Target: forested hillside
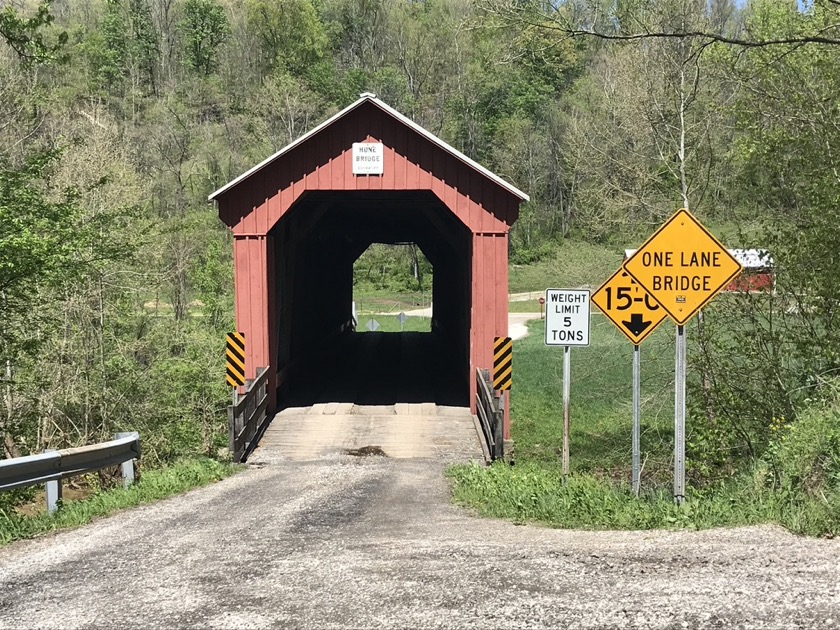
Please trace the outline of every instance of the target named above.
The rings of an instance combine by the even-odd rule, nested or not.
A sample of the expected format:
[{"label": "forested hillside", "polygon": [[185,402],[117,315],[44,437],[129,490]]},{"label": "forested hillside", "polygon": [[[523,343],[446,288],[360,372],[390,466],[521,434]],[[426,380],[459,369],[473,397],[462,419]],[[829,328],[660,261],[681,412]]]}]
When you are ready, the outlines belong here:
[{"label": "forested hillside", "polygon": [[221,352],[224,333],[233,328],[231,242],[206,196],[368,90],[531,195],[511,238],[511,260],[522,264],[550,257],[576,241],[598,242],[618,249],[638,243],[680,205],[727,231],[728,246],[767,247],[780,271],[777,296],[743,296],[711,311],[696,335],[696,416],[713,420],[695,433],[694,454],[712,477],[745,453],[755,457],[811,401],[833,399],[840,362],[840,231],[836,225],[840,190],[840,5],[834,0],[724,0],[534,1],[398,0],[55,0],[39,8],[34,2],[6,2],[0,12],[0,301],[3,374],[0,427],[6,456],[99,439],[123,429],[141,430],[149,460],[165,460],[181,453],[216,453],[226,442]]}]

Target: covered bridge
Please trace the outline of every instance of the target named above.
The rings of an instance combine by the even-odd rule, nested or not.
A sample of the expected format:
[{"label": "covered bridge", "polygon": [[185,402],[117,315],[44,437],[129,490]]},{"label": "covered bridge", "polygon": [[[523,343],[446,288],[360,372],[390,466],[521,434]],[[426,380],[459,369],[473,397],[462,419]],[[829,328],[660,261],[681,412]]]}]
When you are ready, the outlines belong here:
[{"label": "covered bridge", "polygon": [[[289,405],[313,404],[316,396],[354,396],[340,385],[357,371],[356,366],[386,360],[381,356],[363,356],[390,346],[400,366],[379,371],[384,387],[391,387],[376,402],[429,401],[475,407],[474,369],[492,367],[494,338],[508,333],[508,235],[526,195],[369,93],[209,196],[218,204],[220,218],[233,232],[237,328],[246,335],[246,377],[253,378],[259,368],[269,367],[269,409],[273,411]],[[416,243],[434,267],[432,331],[410,343],[386,343],[378,348],[359,342],[352,318],[353,264],[371,243]],[[394,370],[414,366],[432,375],[418,388],[396,388],[388,377]]]}]

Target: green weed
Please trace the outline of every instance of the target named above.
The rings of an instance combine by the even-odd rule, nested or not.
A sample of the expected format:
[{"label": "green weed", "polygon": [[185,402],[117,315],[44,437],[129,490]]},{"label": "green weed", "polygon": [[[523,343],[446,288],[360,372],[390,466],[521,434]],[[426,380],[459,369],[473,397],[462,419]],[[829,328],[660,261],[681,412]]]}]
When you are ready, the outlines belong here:
[{"label": "green weed", "polygon": [[21,516],[9,507],[0,507],[0,545],[21,539],[30,538],[55,530],[77,527],[91,522],[94,518],[107,515],[119,510],[152,502],[221,480],[242,469],[240,466],[207,458],[179,460],[166,467],[144,471],[140,482],[127,489],[119,488],[101,492],[88,499],[64,502],[56,514],[41,513],[33,516]]},{"label": "green weed", "polygon": [[[665,323],[642,346],[642,494],[637,499],[630,490],[632,345],[602,316],[593,314],[591,347],[572,349],[571,430],[570,435],[571,475],[564,481],[561,464],[562,432],[562,349],[544,346],[544,321],[530,322],[530,335],[514,344],[514,386],[511,396],[512,433],[515,444],[515,467],[499,463],[492,466],[457,466],[450,469],[455,501],[484,515],[565,528],[615,529],[698,528],[777,523],[796,533],[818,536],[840,535],[840,392],[831,403],[816,404],[791,425],[780,424],[770,448],[758,460],[741,460],[738,467],[715,482],[689,484],[685,505],[677,507],[672,500],[673,407],[673,326]],[[689,442],[700,430],[701,416],[690,417],[687,432]]]}]

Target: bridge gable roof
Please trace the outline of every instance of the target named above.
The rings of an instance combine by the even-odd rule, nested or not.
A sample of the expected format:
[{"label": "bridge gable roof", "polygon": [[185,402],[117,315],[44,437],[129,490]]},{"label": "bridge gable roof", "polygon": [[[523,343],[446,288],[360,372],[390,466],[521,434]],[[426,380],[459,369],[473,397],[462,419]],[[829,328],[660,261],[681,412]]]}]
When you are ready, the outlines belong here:
[{"label": "bridge gable roof", "polygon": [[363,93],[359,99],[322,123],[209,195],[208,200],[213,201],[218,199],[258,173],[280,160],[295,149],[300,147],[356,110],[366,105],[374,106],[418,135],[457,159],[461,163],[499,187],[516,197],[520,202],[529,200],[529,196],[510,183],[481,165],[385,103],[369,93]]}]

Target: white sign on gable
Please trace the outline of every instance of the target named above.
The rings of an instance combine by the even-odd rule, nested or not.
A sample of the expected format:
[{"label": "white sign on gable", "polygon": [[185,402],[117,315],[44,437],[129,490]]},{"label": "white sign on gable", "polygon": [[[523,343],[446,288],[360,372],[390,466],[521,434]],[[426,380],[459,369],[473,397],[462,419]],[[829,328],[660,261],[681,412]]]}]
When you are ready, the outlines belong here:
[{"label": "white sign on gable", "polygon": [[562,289],[547,289],[545,299],[545,344],[551,346],[588,346],[590,337],[590,290]]},{"label": "white sign on gable", "polygon": [[354,175],[382,175],[384,170],[384,147],[382,143],[353,143],[352,148],[352,171]]}]

